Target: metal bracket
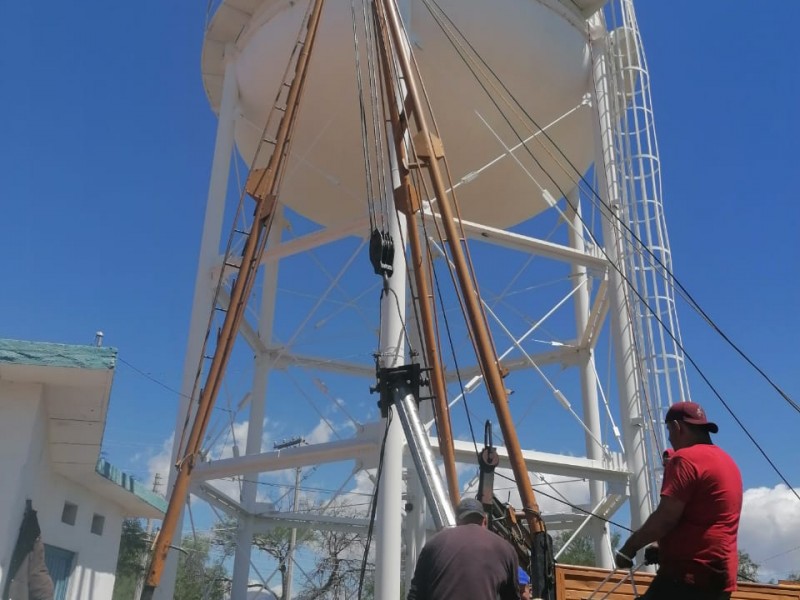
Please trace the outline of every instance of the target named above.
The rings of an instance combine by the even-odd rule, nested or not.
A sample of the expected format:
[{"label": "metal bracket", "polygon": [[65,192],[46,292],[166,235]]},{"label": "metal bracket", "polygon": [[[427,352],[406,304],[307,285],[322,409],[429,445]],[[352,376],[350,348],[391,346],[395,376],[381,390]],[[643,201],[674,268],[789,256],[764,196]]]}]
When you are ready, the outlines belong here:
[{"label": "metal bracket", "polygon": [[398,419],[403,430],[414,465],[421,482],[434,524],[437,530],[456,525],[455,516],[448,497],[432,452],[428,435],[418,415],[419,394],[422,370],[417,362],[399,367],[377,369],[378,383],[370,392],[379,392],[380,398],[378,404],[384,417],[388,418],[388,410],[390,406],[394,409],[393,415]]},{"label": "metal bracket", "polygon": [[386,418],[388,414],[388,409],[395,401],[394,391],[403,386],[411,391],[419,404],[419,392],[422,381],[421,374],[422,370],[418,362],[410,364],[391,368],[387,367],[377,368],[377,385],[369,389],[371,393],[379,393],[378,406],[381,412],[382,417]]}]

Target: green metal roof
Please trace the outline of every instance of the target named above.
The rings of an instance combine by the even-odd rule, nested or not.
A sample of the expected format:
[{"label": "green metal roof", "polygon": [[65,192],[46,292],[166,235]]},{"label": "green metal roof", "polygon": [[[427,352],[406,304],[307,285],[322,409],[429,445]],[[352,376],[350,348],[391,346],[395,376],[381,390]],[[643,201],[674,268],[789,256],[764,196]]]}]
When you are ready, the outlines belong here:
[{"label": "green metal roof", "polygon": [[[103,407],[97,414],[97,421],[101,426],[95,439],[89,440],[84,436],[81,441],[84,446],[95,446],[95,455],[87,457],[86,463],[67,462],[62,465],[54,463],[55,471],[119,503],[132,514],[161,518],[167,507],[166,500],[150,490],[143,484],[101,458],[92,467],[100,449],[101,433],[105,423],[105,414],[117,357],[116,348],[85,345],[73,345],[6,339],[0,339],[0,372],[6,369],[6,373],[35,369],[37,380],[48,381],[48,373],[56,373],[64,369],[75,369],[84,374],[102,397],[99,401]],[[60,383],[57,378],[52,380],[56,386]]]},{"label": "green metal roof", "polygon": [[128,492],[132,493],[141,500],[164,514],[167,509],[167,502],[165,498],[149,490],[144,484],[101,458],[97,461],[96,472],[101,476],[116,484]]},{"label": "green metal roof", "polygon": [[81,345],[72,345],[5,339],[0,339],[0,363],[36,366],[47,366],[67,368],[78,368],[98,370],[115,368],[117,353],[116,348]]}]

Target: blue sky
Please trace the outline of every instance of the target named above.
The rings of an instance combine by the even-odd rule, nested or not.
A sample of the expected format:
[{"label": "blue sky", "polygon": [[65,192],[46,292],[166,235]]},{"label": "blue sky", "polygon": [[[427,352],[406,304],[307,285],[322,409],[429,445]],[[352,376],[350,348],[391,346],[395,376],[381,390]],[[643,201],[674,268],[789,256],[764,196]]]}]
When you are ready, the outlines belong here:
[{"label": "blue sky", "polygon": [[[206,2],[89,3],[4,4],[2,14],[7,27],[1,39],[4,109],[0,118],[0,199],[4,208],[0,249],[6,258],[5,293],[0,296],[3,337],[70,343],[90,343],[99,328],[125,361],[172,388],[179,389],[215,126],[202,86],[199,68]],[[800,395],[797,342],[800,337],[800,246],[796,231],[800,216],[800,198],[794,178],[800,125],[797,109],[800,78],[793,46],[800,5],[790,0],[770,4],[674,1],[636,5],[650,70],[666,210],[676,275],[720,326],[796,400]],[[795,434],[798,416],[697,317],[681,304],[679,314],[685,346],[796,488],[800,483]],[[173,427],[177,396],[120,363],[115,380],[104,446],[110,460],[145,477],[146,457],[158,452]],[[736,455],[748,488],[776,486],[778,479],[691,370],[693,394],[721,424],[720,443]]]}]

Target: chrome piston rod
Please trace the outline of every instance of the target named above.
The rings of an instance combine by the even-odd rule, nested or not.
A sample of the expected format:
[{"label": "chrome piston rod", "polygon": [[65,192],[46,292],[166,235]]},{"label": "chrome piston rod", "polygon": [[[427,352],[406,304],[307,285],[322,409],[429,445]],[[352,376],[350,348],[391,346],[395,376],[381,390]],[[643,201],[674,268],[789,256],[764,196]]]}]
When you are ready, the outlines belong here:
[{"label": "chrome piston rod", "polygon": [[434,458],[427,434],[419,417],[415,395],[408,386],[400,385],[392,390],[393,405],[401,422],[415,467],[422,484],[434,524],[437,530],[447,527],[455,526],[455,514]]}]

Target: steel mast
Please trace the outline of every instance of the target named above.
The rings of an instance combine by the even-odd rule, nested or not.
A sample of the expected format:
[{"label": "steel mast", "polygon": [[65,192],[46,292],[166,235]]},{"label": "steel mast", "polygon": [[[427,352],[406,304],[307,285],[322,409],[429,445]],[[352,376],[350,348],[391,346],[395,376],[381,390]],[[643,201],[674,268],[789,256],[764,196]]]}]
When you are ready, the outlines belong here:
[{"label": "steel mast", "polygon": [[507,395],[499,363],[470,269],[459,241],[465,236],[457,227],[454,213],[439,164],[445,158],[441,140],[430,130],[418,91],[417,78],[407,54],[398,50],[404,47],[403,29],[393,4],[387,0],[374,0],[380,27],[385,27],[396,51],[394,55],[400,69],[407,91],[405,121],[410,124],[412,115],[418,132],[414,139],[417,156],[428,172],[437,200],[461,291],[467,311],[469,327],[478,351],[478,360],[502,431],[527,521],[532,534],[544,532],[544,527],[509,409]]}]

